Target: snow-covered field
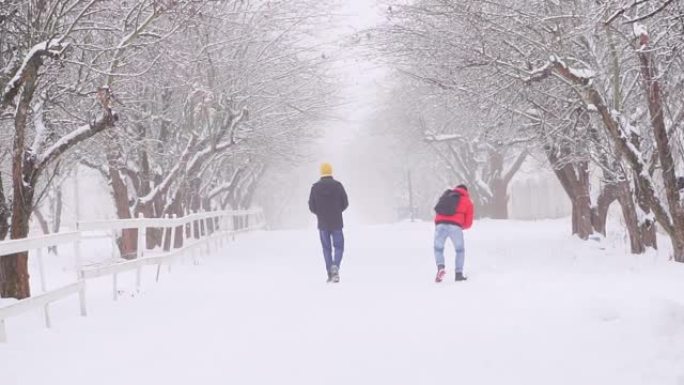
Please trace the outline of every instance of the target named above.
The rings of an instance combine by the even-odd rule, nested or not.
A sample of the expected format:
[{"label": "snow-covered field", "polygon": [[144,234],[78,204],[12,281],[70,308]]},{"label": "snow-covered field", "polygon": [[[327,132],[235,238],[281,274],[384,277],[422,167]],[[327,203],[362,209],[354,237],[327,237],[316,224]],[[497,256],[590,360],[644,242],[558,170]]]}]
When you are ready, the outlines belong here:
[{"label": "snow-covered field", "polygon": [[4,385],[83,384],[431,384],[684,384],[684,266],[666,261],[665,253],[636,257],[625,254],[617,241],[581,242],[567,236],[567,220],[532,222],[479,221],[467,236],[466,271],[471,280],[463,283],[448,282],[438,285],[433,282],[432,225],[425,222],[347,229],[347,248],[340,285],[327,285],[315,230],[253,233],[243,236],[216,255],[205,257],[198,266],[186,261],[153,285],[153,270],[146,271],[143,293],[134,293],[129,282],[120,301],[112,302],[108,279],[89,283],[89,317],[80,319],[75,298],[55,305],[54,329],[44,329],[38,312],[7,321],[10,342],[0,346],[0,383]]}]

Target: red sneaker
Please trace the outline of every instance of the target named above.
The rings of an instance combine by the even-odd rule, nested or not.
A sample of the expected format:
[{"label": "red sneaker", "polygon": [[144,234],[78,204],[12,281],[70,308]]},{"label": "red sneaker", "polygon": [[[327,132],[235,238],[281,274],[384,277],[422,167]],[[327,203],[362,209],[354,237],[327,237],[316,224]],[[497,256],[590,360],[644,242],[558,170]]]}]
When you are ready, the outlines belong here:
[{"label": "red sneaker", "polygon": [[436,277],[435,278],[435,282],[438,283],[442,282],[446,274],[446,272],[444,268],[440,268],[437,273]]}]

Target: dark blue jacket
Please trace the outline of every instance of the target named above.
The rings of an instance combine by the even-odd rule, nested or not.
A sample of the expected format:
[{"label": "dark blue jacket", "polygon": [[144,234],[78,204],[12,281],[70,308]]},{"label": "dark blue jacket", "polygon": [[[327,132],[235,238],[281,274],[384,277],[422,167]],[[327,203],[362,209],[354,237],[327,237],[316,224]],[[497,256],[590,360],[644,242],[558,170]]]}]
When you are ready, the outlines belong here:
[{"label": "dark blue jacket", "polygon": [[312,213],[316,214],[318,221],[318,229],[323,230],[331,231],[343,229],[343,220],[342,213],[348,206],[348,198],[345,190],[342,184],[331,177],[323,177],[312,186],[309,199],[309,208]]}]

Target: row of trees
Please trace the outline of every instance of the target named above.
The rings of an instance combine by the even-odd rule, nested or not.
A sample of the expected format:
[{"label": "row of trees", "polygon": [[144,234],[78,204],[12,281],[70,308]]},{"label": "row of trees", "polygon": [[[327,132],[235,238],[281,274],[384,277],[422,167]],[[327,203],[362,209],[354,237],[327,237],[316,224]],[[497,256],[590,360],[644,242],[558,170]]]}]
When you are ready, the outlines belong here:
[{"label": "row of trees", "polygon": [[[47,222],[37,209],[45,196],[56,197],[55,187],[65,175],[82,165],[94,169],[107,180],[118,218],[179,216],[205,209],[249,207],[257,182],[271,163],[294,155],[299,143],[307,138],[311,124],[329,104],[330,95],[324,57],[311,47],[310,33],[323,14],[317,1],[302,7],[286,1],[137,0],[12,0],[4,2],[0,14],[0,179],[0,238],[26,238],[34,212],[45,226]],[[26,253],[0,258],[0,296],[22,298],[30,296]],[[122,256],[134,258],[138,233],[124,231],[118,243]],[[162,235],[151,230],[146,241],[148,247],[160,246]]]},{"label": "row of trees", "polygon": [[605,234],[607,209],[614,201],[619,203],[629,233],[632,252],[639,253],[656,245],[656,222],[670,238],[675,260],[684,263],[684,202],[682,198],[684,167],[684,136],[681,126],[684,119],[683,81],[684,3],[672,1],[505,0],[497,1],[417,0],[409,3],[388,5],[388,23],[379,32],[376,46],[398,71],[407,75],[397,87],[423,103],[405,107],[425,123],[412,125],[428,144],[433,145],[447,168],[476,188],[482,208],[492,201],[491,214],[506,201],[506,183],[528,154],[543,154],[572,202],[573,210],[572,232],[585,239],[595,232]]}]

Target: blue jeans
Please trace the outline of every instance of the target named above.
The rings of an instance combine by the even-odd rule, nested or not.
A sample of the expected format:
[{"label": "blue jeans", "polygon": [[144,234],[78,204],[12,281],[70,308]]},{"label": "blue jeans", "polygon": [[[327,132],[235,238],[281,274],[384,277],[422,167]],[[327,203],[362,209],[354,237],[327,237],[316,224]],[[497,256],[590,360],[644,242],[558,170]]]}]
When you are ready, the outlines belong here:
[{"label": "blue jeans", "polygon": [[[326,230],[319,230],[321,243],[327,272],[331,272],[331,266],[335,265],[339,268],[342,260],[344,249],[344,237],[342,229],[330,231]],[[333,254],[333,247],[334,249],[334,257]]]},{"label": "blue jeans", "polygon": [[462,273],[463,271],[465,253],[463,231],[459,226],[450,224],[438,224],[435,229],[434,244],[434,253],[436,264],[445,266],[444,249],[447,238],[450,239],[455,249],[455,271]]}]

